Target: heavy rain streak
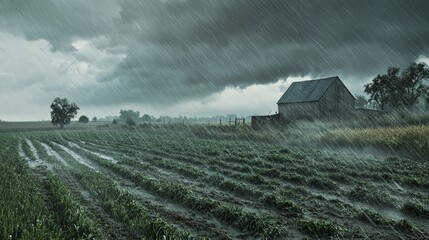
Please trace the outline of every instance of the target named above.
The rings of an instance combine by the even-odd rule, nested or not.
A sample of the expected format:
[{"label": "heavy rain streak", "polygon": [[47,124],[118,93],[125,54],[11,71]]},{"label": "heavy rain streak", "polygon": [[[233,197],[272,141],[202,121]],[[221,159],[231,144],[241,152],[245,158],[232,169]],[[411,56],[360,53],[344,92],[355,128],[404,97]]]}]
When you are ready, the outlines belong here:
[{"label": "heavy rain streak", "polygon": [[429,239],[429,0],[367,0],[353,1],[331,0],[146,0],[142,1],[124,0],[0,0],[0,239],[161,239]]}]

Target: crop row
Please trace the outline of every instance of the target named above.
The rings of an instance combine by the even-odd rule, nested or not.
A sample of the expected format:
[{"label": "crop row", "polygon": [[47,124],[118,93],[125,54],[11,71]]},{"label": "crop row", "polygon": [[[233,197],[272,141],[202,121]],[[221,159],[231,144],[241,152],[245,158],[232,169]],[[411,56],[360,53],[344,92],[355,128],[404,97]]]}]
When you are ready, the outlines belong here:
[{"label": "crop row", "polygon": [[[231,192],[241,197],[249,197],[265,203],[262,199],[273,199],[274,194],[268,193],[267,189],[275,189],[280,185],[275,185],[274,179],[278,179],[284,181],[330,191],[339,189],[335,183],[324,177],[304,177],[293,172],[283,171],[284,172],[274,170],[270,171],[266,169],[253,168],[251,173],[246,173],[234,172],[221,167],[224,163],[221,159],[203,160],[181,156],[176,161],[166,160],[146,154],[131,147],[123,147],[120,151],[124,151],[128,155],[133,157],[124,158],[123,156],[118,156],[119,159],[129,164],[136,165],[141,164],[141,160],[162,168],[173,170],[185,177],[196,179],[201,178],[197,181],[202,181],[218,188],[224,191]],[[368,184],[354,184],[352,189],[344,194],[352,200],[373,203],[377,205],[384,203],[392,207],[394,203],[393,199],[381,189],[377,191],[384,194],[387,197],[378,197],[373,190],[372,195],[362,194],[355,194],[356,189],[363,189],[363,194],[367,190],[361,187]],[[278,200],[278,207],[274,204],[264,204],[279,210],[284,210],[284,203],[290,201],[277,196],[274,198]],[[201,169],[193,167],[193,165],[204,166],[209,166],[210,171],[218,174],[213,175]],[[256,186],[266,182],[262,187],[263,191],[254,188],[242,183],[244,180]],[[81,144],[82,147],[88,148],[89,144]],[[279,157],[272,159],[272,161],[279,161]],[[292,211],[285,212],[301,212],[296,209]],[[306,170],[297,170],[304,174]],[[232,181],[224,177],[225,176],[236,181]],[[336,176],[341,178],[341,174]],[[95,150],[94,146],[91,150]],[[265,180],[270,178],[270,181]],[[293,208],[292,204],[289,205]]]},{"label": "crop row", "polygon": [[64,237],[64,233],[57,225],[54,221],[53,214],[49,210],[44,201],[37,184],[37,180],[31,174],[28,166],[23,159],[18,156],[18,139],[14,137],[6,135],[0,135],[0,145],[2,149],[0,153],[0,239],[60,239]]},{"label": "crop row", "polygon": [[[91,194],[102,201],[103,208],[105,208],[116,219],[124,223],[128,227],[131,234],[135,236],[143,236],[149,239],[158,239],[162,238],[171,239],[188,239],[189,233],[180,231],[175,227],[171,226],[162,219],[158,217],[148,214],[141,205],[137,203],[130,193],[119,188],[110,178],[98,172],[94,171],[88,167],[78,162],[70,155],[58,146],[49,142],[44,142],[50,147],[59,154],[69,163],[71,167],[67,169],[84,187],[88,189]],[[45,151],[43,156],[51,159],[54,157],[48,156]],[[45,149],[40,149],[41,144],[37,146],[42,153]]]},{"label": "crop row", "polygon": [[[172,170],[181,175],[182,177],[189,178],[198,182],[203,182],[224,191],[232,193],[240,197],[258,201],[258,203],[263,203],[289,216],[300,216],[303,210],[288,200],[279,197],[274,194],[256,189],[246,184],[243,184],[241,180],[249,180],[251,182],[255,182],[262,177],[257,175],[253,176],[242,174],[227,173],[223,172],[225,175],[232,177],[233,181],[217,173],[223,171],[219,169],[212,169],[216,167],[214,164],[209,164],[212,171],[212,173],[197,168],[185,161],[179,162],[180,161],[165,160],[161,158],[146,155],[140,152],[128,151],[133,157],[123,155],[121,156],[117,156],[116,160],[120,160],[120,163],[130,165],[140,169],[147,170],[149,166],[156,166],[165,169]],[[255,180],[251,180],[249,178],[254,176]],[[87,148],[87,145],[79,147]],[[80,151],[76,147],[74,151]],[[270,187],[274,189],[277,185],[275,186]],[[93,151],[96,149],[90,149]]]},{"label": "crop row", "polygon": [[[157,181],[137,172],[133,171],[92,154],[83,151],[79,154],[85,154],[89,159],[106,168],[136,183],[145,189],[153,193],[164,197],[204,214],[210,214],[223,221],[236,227],[242,231],[267,237],[273,237],[284,236],[285,230],[271,218],[267,216],[261,216],[255,213],[246,211],[240,208],[228,204],[215,201],[207,197],[199,196],[191,189],[181,184],[164,181]],[[74,149],[74,151],[79,151],[79,149]]]},{"label": "crop row", "polygon": [[[238,205],[246,205],[244,213],[264,212],[258,202],[281,213],[279,202],[291,199],[294,203],[300,202],[299,208],[305,211],[305,217],[283,219],[275,214],[277,223],[279,227],[287,226],[313,237],[332,237],[351,238],[367,236],[390,236],[392,229],[403,237],[420,236],[418,232],[424,233],[424,229],[418,229],[419,224],[409,220],[394,221],[376,214],[377,210],[380,206],[388,206],[392,212],[401,211],[412,218],[426,218],[427,214],[426,201],[420,188],[425,186],[423,176],[426,171],[426,165],[400,158],[377,159],[350,157],[303,149],[286,148],[277,146],[257,146],[253,149],[251,143],[221,141],[217,142],[189,140],[178,137],[156,137],[130,132],[125,134],[113,132],[105,133],[100,131],[96,134],[92,133],[75,132],[62,135],[63,139],[51,135],[43,141],[54,141],[66,146],[70,140],[86,150],[71,147],[67,147],[97,165],[102,166],[101,170],[107,178],[130,180],[152,194],[189,208],[197,212],[223,220],[203,204],[200,211],[184,202],[189,201],[188,194],[198,199],[205,199],[234,208]],[[91,154],[90,152],[101,153],[111,156],[120,161],[116,164]],[[233,224],[229,224],[250,235],[263,237],[264,233],[247,231]],[[157,181],[157,175],[165,169],[174,174],[159,175],[160,179],[176,179],[168,181]],[[364,202],[371,211],[355,207],[354,201]],[[169,182],[187,178],[183,183],[191,181],[190,187]],[[220,190],[209,192],[203,189],[207,186]],[[234,197],[222,197],[222,192],[230,192]],[[354,227],[355,221],[364,222],[358,227]],[[313,188],[331,192],[321,193]],[[264,219],[264,214],[254,214]],[[160,192],[149,187],[156,186]],[[345,223],[341,225],[337,224],[338,220]],[[328,215],[333,221],[326,221]],[[239,212],[243,213],[243,209],[237,208]],[[381,224],[373,224],[379,220]]]},{"label": "crop row", "polygon": [[[171,159],[185,163],[206,167],[209,166],[212,172],[216,172],[225,176],[236,180],[240,182],[246,182],[257,187],[265,190],[270,189],[275,189],[284,184],[280,182],[273,181],[273,179],[277,179],[283,182],[304,185],[330,191],[338,189],[336,183],[324,177],[310,174],[302,175],[293,170],[293,166],[285,167],[280,167],[266,161],[259,161],[257,165],[264,166],[260,168],[257,166],[250,167],[247,160],[242,166],[237,165],[234,159],[228,158],[209,158],[206,156],[199,158],[192,157],[173,153],[163,152],[154,149],[146,151],[146,146],[142,151],[142,147],[128,146],[123,146],[115,150],[131,156],[134,158],[146,158],[150,155],[146,152],[151,152],[157,156],[164,156]],[[109,147],[97,146],[97,147],[88,148],[94,151],[101,148],[108,151]],[[187,174],[191,174],[197,171],[187,171]],[[87,143],[85,147],[92,146]]]},{"label": "crop row", "polygon": [[[281,148],[275,151],[269,150],[265,154],[260,154],[258,158],[261,161],[243,159],[242,156],[252,156],[252,153],[245,154],[239,149],[231,149],[231,147],[223,146],[224,151],[228,152],[228,155],[218,154],[220,148],[214,147],[215,155],[201,146],[200,151],[200,158],[196,158],[197,153],[193,153],[198,147],[191,148],[188,155],[183,154],[183,145],[187,146],[190,141],[178,144],[177,142],[161,139],[157,141],[147,141],[139,142],[134,139],[130,145],[124,139],[114,140],[118,147],[108,146],[99,146],[95,147],[86,139],[85,147],[91,146],[95,149],[105,148],[105,150],[114,149],[138,159],[143,157],[141,152],[154,152],[154,155],[159,155],[196,166],[202,169],[210,165],[211,172],[217,172],[240,183],[246,181],[259,188],[258,183],[263,183],[264,180],[270,179],[268,189],[275,189],[275,179],[287,183],[291,183],[329,191],[338,191],[338,185],[346,184],[351,185],[352,189],[344,193],[349,199],[367,202],[369,197],[356,197],[353,191],[357,186],[366,189],[367,181],[376,180],[384,182],[391,182],[393,186],[397,183],[412,186],[427,187],[429,183],[424,173],[429,172],[426,165],[397,158],[389,158],[383,161],[365,160],[347,161],[338,156],[318,154],[311,156],[304,151],[299,152],[295,149],[289,149]],[[395,203],[388,197],[383,201],[388,201],[391,206]],[[314,174],[314,170],[320,170],[326,171]],[[239,187],[233,188],[238,192],[243,190]],[[377,204],[381,201],[368,200]],[[267,185],[260,187],[266,191]],[[187,171],[189,175],[196,171]],[[395,195],[403,193],[391,192]],[[168,150],[169,145],[175,146]],[[163,149],[156,149],[153,145]],[[247,145],[242,148],[248,150]],[[254,166],[249,164],[249,160]]]},{"label": "crop row", "polygon": [[[251,187],[238,181],[230,180],[219,174],[210,174],[204,171],[198,169],[189,164],[180,164],[176,162],[163,160],[164,159],[153,157],[155,158],[145,158],[144,161],[156,166],[174,171],[182,175],[182,177],[193,179],[197,182],[203,182],[219,189],[223,191],[232,193],[239,197],[241,197],[261,203],[273,208],[279,211],[286,216],[295,217],[303,215],[303,210],[295,204],[288,200],[279,197],[273,194],[258,190]],[[121,162],[135,167],[138,169],[145,168],[148,166],[141,161],[126,157],[128,158],[121,158]]]}]

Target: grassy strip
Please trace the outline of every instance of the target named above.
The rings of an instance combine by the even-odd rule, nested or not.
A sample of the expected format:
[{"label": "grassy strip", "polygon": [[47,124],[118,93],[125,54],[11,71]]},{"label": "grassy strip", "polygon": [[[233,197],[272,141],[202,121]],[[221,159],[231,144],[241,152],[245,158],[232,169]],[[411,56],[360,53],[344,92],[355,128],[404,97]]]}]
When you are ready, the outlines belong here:
[{"label": "grassy strip", "polygon": [[21,146],[24,153],[30,160],[35,161],[36,161],[36,157],[27,141],[25,139],[21,141]]},{"label": "grassy strip", "polygon": [[343,129],[331,131],[325,134],[321,137],[321,141],[341,144],[364,145],[372,145],[385,147],[389,147],[397,149],[399,148],[403,149],[416,150],[420,152],[426,152],[429,148],[429,126],[420,125],[422,126],[393,127],[366,129]]},{"label": "grassy strip", "polygon": [[82,185],[89,190],[91,194],[101,199],[104,208],[111,213],[113,217],[124,223],[129,229],[131,234],[140,237],[144,237],[150,239],[159,239],[163,238],[168,239],[188,239],[190,235],[189,233],[180,231],[177,228],[170,225],[161,218],[150,215],[145,211],[141,205],[136,202],[130,193],[121,189],[108,177],[98,172],[95,172],[86,166],[75,161],[70,155],[57,145],[47,142],[50,147],[57,152],[72,166],[71,171],[77,178]]},{"label": "grassy strip", "polygon": [[[62,182],[59,178],[50,173],[46,173],[48,177],[46,184],[47,191],[50,193],[49,199],[52,204],[51,208],[53,209],[57,221],[66,233],[68,239],[100,239],[104,237],[97,227],[95,223],[80,206],[78,201],[74,198],[72,194]],[[38,154],[43,160],[61,167],[58,160],[53,157],[48,155],[46,150],[39,141],[32,141]]]},{"label": "grassy strip", "polygon": [[30,174],[29,169],[25,162],[18,157],[18,139],[8,136],[0,135],[0,144],[2,147],[0,154],[0,239],[64,239],[64,232],[53,222],[53,217],[46,206],[41,195],[38,190],[35,179]]},{"label": "grassy strip", "polygon": [[60,161],[56,159],[57,158],[51,156],[47,154],[47,151],[42,145],[39,141],[34,141],[32,142],[35,148],[37,153],[40,158],[49,163],[53,165],[57,165],[60,166]]},{"label": "grassy strip", "polygon": [[323,239],[331,237],[334,237],[339,238],[344,230],[342,227],[334,223],[325,221],[324,221],[303,220],[298,222],[298,228],[302,231],[311,236],[319,239]]},{"label": "grassy strip", "polygon": [[83,209],[79,206],[79,202],[76,201],[69,190],[66,187],[59,179],[51,174],[48,178],[49,178],[49,190],[52,195],[53,207],[58,218],[61,224],[67,232],[67,239],[101,239],[102,235],[100,231],[92,219],[90,219]]}]

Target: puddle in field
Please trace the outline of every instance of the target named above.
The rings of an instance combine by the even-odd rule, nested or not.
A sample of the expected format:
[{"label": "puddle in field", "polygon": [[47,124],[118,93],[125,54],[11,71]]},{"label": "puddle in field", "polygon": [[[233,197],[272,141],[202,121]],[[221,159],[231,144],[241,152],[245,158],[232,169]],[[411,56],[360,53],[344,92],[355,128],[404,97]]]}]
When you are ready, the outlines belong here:
[{"label": "puddle in field", "polygon": [[29,146],[31,151],[35,157],[36,159],[40,159],[37,153],[37,151],[33,144],[32,143],[29,139],[25,139],[25,140]]},{"label": "puddle in field", "polygon": [[95,170],[95,167],[93,166],[85,159],[78,154],[66,147],[62,145],[55,142],[51,142],[51,143],[56,145],[66,152],[67,153],[71,155],[73,159],[86,166],[90,168]]},{"label": "puddle in field", "polygon": [[73,151],[66,147],[57,143],[53,142],[51,143],[56,145],[72,156],[75,160],[84,165],[94,170],[95,170],[95,167],[91,165],[88,161]]},{"label": "puddle in field", "polygon": [[68,142],[68,144],[72,147],[74,147],[80,149],[89,153],[97,156],[106,160],[108,160],[116,164],[119,162],[110,156],[97,152],[96,152],[83,148],[77,144],[72,142]]},{"label": "puddle in field", "polygon": [[31,160],[25,153],[22,148],[22,144],[20,142],[19,145],[19,156],[23,158],[26,161],[30,168],[34,169],[38,167],[45,167],[49,170],[52,170],[52,166],[48,163],[45,162],[40,159],[36,151],[36,149],[30,140],[26,139],[25,140],[30,147],[30,149],[34,155],[36,159],[37,160]]},{"label": "puddle in field", "polygon": [[58,160],[62,165],[63,163],[63,165],[68,167],[69,165],[63,158],[48,145],[44,143],[40,142],[40,143],[45,149],[48,155],[53,157]]}]

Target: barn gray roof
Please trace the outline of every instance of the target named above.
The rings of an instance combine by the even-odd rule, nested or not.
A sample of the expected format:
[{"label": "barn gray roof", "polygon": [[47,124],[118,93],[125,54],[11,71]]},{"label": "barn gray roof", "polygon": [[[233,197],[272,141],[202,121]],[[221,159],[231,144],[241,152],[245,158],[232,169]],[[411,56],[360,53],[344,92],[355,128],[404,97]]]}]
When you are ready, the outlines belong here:
[{"label": "barn gray roof", "polygon": [[335,77],[331,77],[327,78],[313,80],[297,82],[292,83],[290,86],[277,103],[277,104],[288,103],[310,102],[317,101],[320,99],[332,84],[337,79],[341,81],[336,75]]}]

